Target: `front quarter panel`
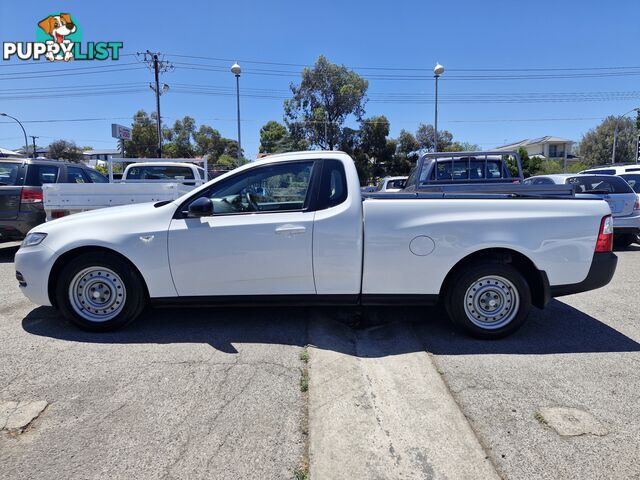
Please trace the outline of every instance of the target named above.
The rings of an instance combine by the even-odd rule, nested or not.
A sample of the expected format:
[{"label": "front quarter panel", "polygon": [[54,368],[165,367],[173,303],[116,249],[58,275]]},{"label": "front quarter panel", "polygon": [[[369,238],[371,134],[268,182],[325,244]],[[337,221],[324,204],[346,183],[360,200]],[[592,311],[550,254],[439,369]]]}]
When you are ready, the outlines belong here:
[{"label": "front quarter panel", "polygon": [[102,247],[118,252],[134,264],[144,279],[151,297],[171,297],[177,295],[171,276],[168,263],[167,244],[168,226],[177,206],[173,203],[157,208],[149,204],[107,208],[65,218],[59,223],[55,221],[48,223],[42,228],[37,228],[33,231],[45,231],[48,235],[42,245],[53,251],[56,259],[67,252],[84,247]]}]

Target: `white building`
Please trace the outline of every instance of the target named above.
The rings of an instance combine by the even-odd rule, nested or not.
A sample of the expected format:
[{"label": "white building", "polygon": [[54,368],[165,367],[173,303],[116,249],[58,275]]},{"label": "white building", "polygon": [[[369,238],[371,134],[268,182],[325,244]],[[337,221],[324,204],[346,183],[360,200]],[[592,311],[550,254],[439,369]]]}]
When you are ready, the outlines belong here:
[{"label": "white building", "polygon": [[514,143],[497,147],[496,150],[500,151],[517,150],[523,147],[528,153],[529,157],[535,156],[553,160],[561,160],[564,164],[571,153],[572,146],[575,142],[555,136],[546,136],[534,139],[527,139]]},{"label": "white building", "polygon": [[94,150],[89,150],[83,152],[85,163],[94,167],[101,164],[105,165],[110,158],[122,158],[122,155],[118,149],[96,149]]}]

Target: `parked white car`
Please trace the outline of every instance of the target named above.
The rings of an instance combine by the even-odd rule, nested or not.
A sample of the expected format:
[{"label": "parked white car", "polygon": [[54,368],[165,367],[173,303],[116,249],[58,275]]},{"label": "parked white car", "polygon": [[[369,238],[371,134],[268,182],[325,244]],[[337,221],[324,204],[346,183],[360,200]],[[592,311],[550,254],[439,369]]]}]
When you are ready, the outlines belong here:
[{"label": "parked white car", "polygon": [[397,192],[405,188],[406,183],[408,176],[395,176],[393,177],[386,177],[381,180],[376,190],[378,192]]},{"label": "parked white car", "polygon": [[523,324],[532,304],[542,309],[552,297],[594,289],[610,282],[618,260],[611,251],[613,231],[609,206],[602,200],[490,194],[452,195],[428,193],[361,194],[356,168],[348,154],[332,151],[292,153],[270,156],[227,173],[173,201],[118,207],[69,216],[41,225],[30,232],[15,257],[16,275],[22,292],[37,305],[52,305],[78,326],[95,331],[119,328],[136,318],[148,304],[186,303],[197,304],[340,304],[345,305],[432,304],[441,299],[454,323],[473,335],[490,339],[511,334]]},{"label": "parked white car", "polygon": [[604,199],[609,204],[614,220],[614,232],[616,244],[620,246],[627,246],[636,241],[640,230],[640,199],[626,180],[619,176],[608,174],[554,174],[529,177],[524,183],[528,185],[561,184],[573,185],[578,195],[585,194],[596,195]]}]

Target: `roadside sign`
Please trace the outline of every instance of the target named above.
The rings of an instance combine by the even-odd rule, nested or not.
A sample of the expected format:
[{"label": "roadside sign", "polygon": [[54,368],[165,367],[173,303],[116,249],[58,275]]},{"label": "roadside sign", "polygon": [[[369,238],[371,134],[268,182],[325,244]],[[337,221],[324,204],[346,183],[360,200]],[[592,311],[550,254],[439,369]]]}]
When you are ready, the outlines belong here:
[{"label": "roadside sign", "polygon": [[132,136],[132,130],[131,128],[116,124],[112,124],[112,137],[124,140],[131,140]]}]

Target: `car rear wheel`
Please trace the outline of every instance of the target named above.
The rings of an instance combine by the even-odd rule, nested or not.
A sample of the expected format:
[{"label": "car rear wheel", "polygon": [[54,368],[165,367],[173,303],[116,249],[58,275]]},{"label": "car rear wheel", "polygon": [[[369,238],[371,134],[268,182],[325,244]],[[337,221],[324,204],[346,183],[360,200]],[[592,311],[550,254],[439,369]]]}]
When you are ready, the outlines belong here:
[{"label": "car rear wheel", "polygon": [[93,252],[80,255],[64,266],[60,274],[56,289],[57,306],[63,315],[76,325],[84,329],[94,331],[105,331],[118,329],[132,321],[143,311],[146,305],[146,293],[143,282],[138,273],[128,262],[114,254]]},{"label": "car rear wheel", "polygon": [[445,305],[448,315],[456,326],[475,337],[487,339],[500,338],[507,336],[519,329],[525,320],[531,307],[531,295],[529,287],[525,279],[511,264],[497,263],[478,263],[467,267],[459,272],[449,283],[450,287],[445,297]]}]

